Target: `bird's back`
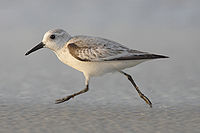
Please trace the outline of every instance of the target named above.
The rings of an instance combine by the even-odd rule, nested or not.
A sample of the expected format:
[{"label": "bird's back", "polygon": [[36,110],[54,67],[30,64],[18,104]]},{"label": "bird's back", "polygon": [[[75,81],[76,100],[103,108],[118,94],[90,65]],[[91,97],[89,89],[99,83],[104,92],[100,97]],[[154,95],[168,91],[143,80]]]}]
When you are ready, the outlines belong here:
[{"label": "bird's back", "polygon": [[82,61],[95,62],[109,61],[124,60],[140,60],[149,59],[164,58],[168,58],[165,56],[159,55],[147,53],[148,52],[142,52],[137,50],[133,50],[126,47],[116,42],[106,39],[98,37],[84,36],[74,36],[76,37],[72,37],[67,43],[67,46],[71,55],[75,57],[77,59]]}]

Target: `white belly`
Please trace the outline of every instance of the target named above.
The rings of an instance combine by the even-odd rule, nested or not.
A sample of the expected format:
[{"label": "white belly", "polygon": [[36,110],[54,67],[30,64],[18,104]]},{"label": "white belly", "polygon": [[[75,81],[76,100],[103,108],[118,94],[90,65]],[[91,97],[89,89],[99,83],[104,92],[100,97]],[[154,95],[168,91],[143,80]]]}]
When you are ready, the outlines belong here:
[{"label": "white belly", "polygon": [[61,54],[57,54],[56,52],[57,57],[65,64],[74,68],[82,72],[86,75],[93,76],[98,76],[102,75],[106,73],[118,71],[123,69],[135,66],[147,60],[134,60],[116,61],[112,61],[94,62],[80,61],[75,58],[70,54],[66,52]]}]

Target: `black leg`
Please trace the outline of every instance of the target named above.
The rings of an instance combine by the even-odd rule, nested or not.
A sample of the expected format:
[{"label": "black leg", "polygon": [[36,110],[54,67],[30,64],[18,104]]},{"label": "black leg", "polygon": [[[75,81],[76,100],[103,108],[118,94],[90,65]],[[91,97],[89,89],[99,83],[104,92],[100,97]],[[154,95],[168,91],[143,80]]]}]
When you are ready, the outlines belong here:
[{"label": "black leg", "polygon": [[89,85],[87,84],[85,89],[82,90],[78,92],[73,94],[57,100],[56,101],[55,103],[57,104],[62,103],[69,100],[70,99],[80,94],[87,92],[89,89]]},{"label": "black leg", "polygon": [[136,84],[130,75],[122,71],[119,72],[123,74],[124,74],[132,84],[135,88],[141,98],[148,104],[149,104],[150,107],[152,107],[152,104],[150,100],[141,92]]}]

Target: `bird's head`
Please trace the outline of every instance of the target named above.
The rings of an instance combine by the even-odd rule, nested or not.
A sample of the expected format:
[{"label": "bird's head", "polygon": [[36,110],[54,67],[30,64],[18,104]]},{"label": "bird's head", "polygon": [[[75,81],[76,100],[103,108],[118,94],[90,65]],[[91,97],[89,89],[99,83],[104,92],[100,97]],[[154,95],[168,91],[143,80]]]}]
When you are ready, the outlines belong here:
[{"label": "bird's head", "polygon": [[50,30],[44,34],[44,36],[42,42],[37,45],[34,47],[24,55],[28,55],[33,52],[39,49],[44,48],[48,48],[54,51],[56,51],[63,47],[66,43],[71,37],[68,33],[61,29],[57,29],[53,30]]}]

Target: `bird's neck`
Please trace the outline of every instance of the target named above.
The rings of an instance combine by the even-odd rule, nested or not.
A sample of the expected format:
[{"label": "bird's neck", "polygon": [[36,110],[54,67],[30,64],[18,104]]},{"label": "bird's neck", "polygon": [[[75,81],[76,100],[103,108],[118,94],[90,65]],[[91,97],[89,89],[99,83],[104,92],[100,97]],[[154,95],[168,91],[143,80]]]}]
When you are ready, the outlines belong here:
[{"label": "bird's neck", "polygon": [[64,63],[64,64],[68,64],[69,59],[70,61],[69,56],[69,52],[66,48],[62,48],[60,49],[59,49],[55,51],[54,52],[60,61]]}]

